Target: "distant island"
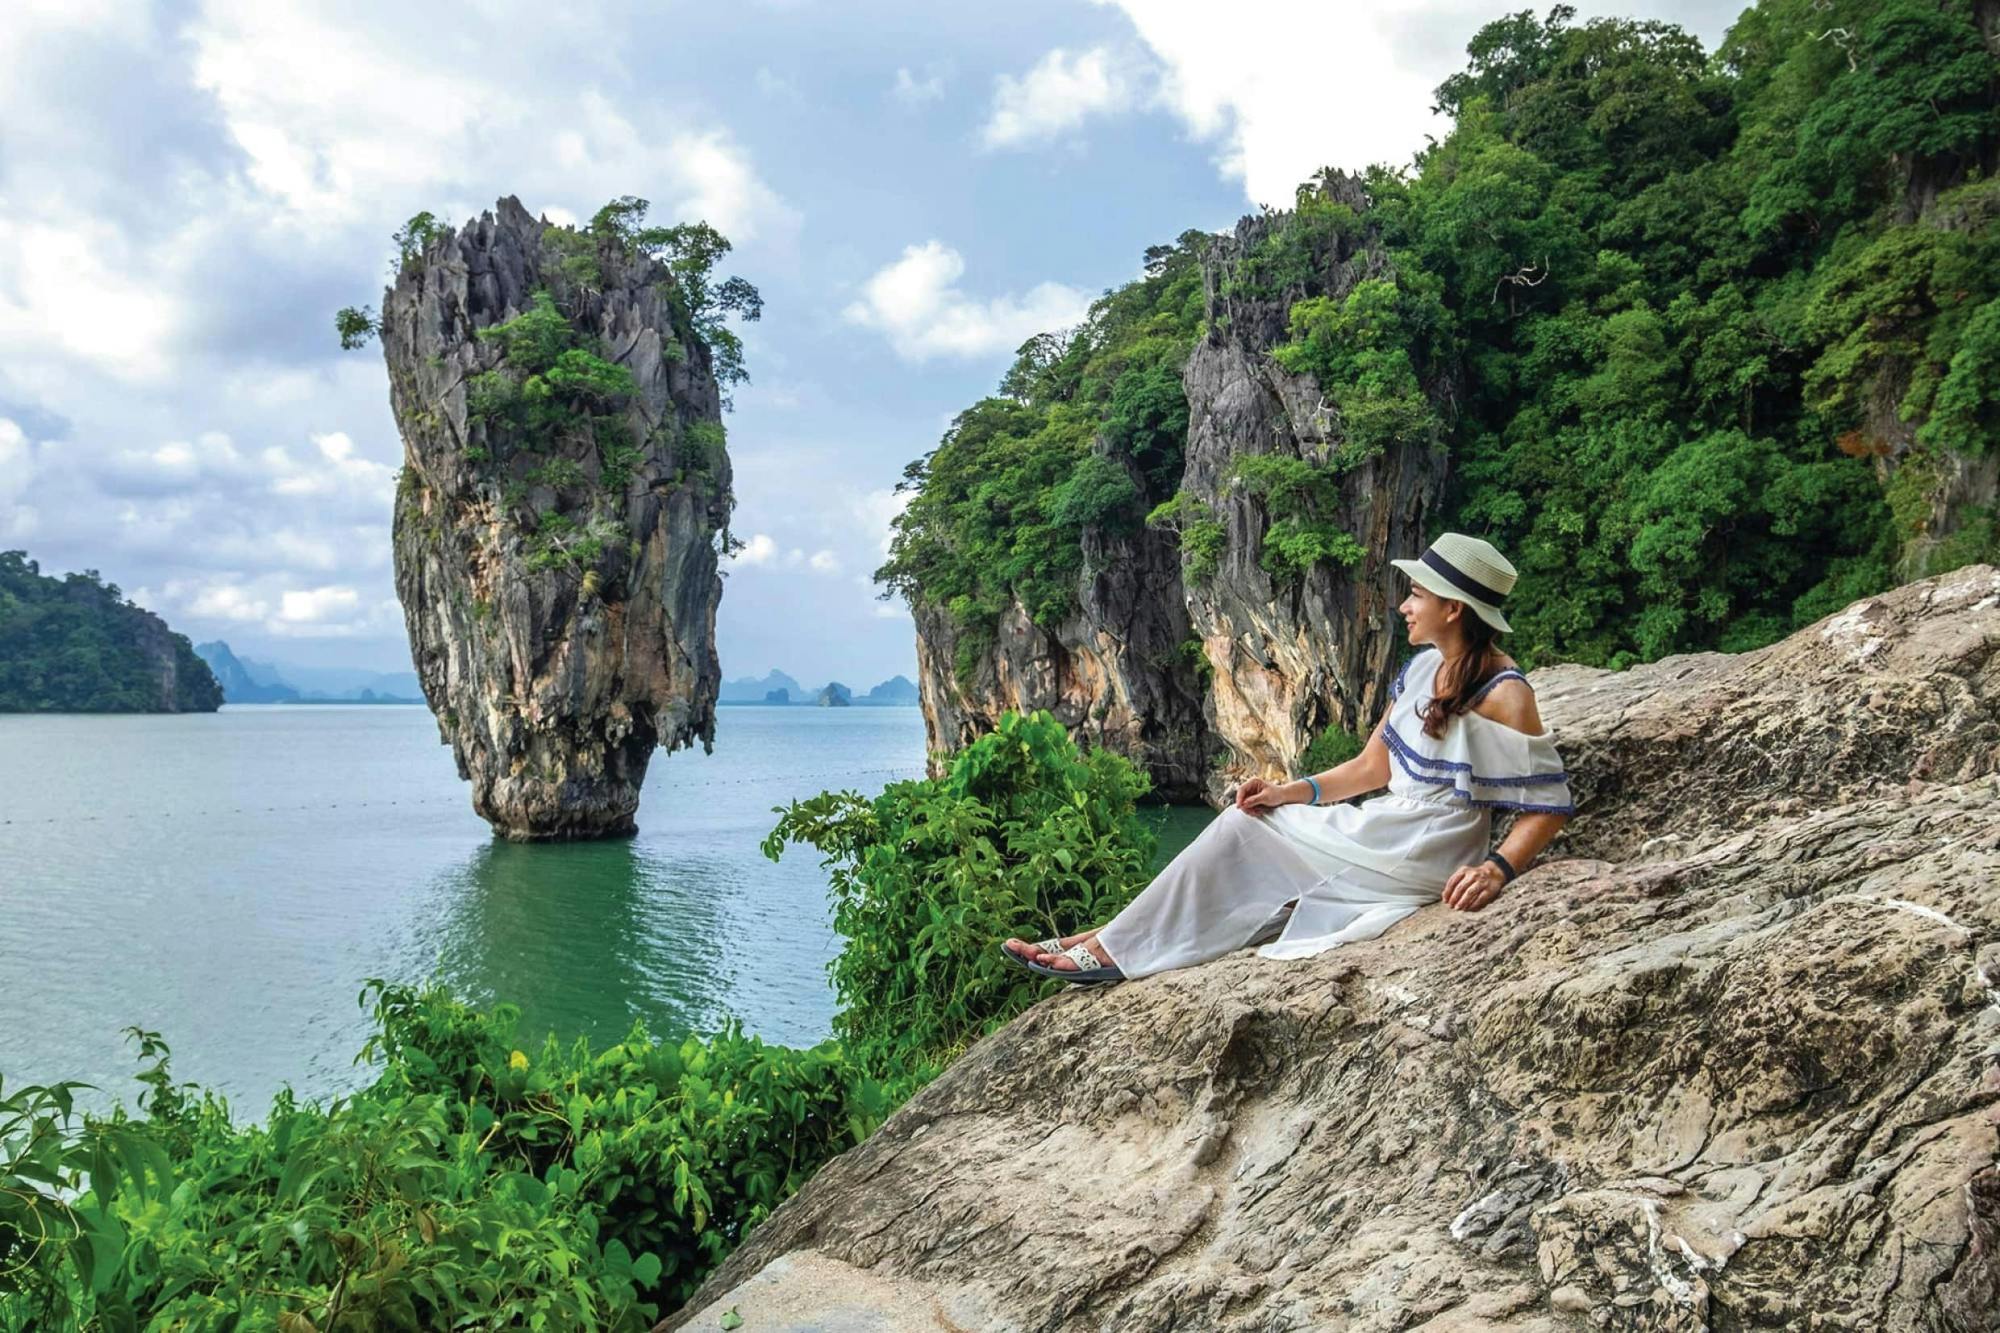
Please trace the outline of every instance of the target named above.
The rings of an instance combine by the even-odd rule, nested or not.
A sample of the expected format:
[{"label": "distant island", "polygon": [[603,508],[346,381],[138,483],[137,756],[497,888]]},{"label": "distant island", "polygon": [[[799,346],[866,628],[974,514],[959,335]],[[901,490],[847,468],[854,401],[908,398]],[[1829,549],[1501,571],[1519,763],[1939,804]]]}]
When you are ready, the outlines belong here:
[{"label": "distant island", "polygon": [[223,692],[211,669],[194,653],[186,636],[172,631],[161,618],[125,599],[117,584],[103,582],[96,569],[57,578],[43,575],[24,550],[0,552],[0,712],[214,712],[223,701]]},{"label": "distant island", "polygon": [[224,703],[235,704],[295,703],[306,704],[374,704],[419,705],[425,703],[414,672],[386,673],[370,670],[272,664],[237,656],[225,641],[216,640],[196,645],[193,650],[212,670],[223,691]]},{"label": "distant island", "polygon": [[835,680],[817,689],[807,688],[785,672],[774,669],[761,678],[744,678],[723,682],[717,705],[781,705],[835,707],[858,706],[916,706],[919,702],[918,688],[908,678],[899,674],[871,688],[865,695],[855,695],[849,687]]}]

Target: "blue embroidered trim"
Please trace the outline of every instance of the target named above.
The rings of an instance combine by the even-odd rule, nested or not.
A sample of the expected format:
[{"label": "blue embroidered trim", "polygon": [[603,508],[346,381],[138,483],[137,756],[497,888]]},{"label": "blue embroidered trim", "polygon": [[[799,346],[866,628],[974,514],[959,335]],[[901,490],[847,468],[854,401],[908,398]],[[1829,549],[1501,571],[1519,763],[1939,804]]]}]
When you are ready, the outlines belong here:
[{"label": "blue embroidered trim", "polygon": [[1559,805],[1537,803],[1501,798],[1476,798],[1457,786],[1456,779],[1421,772],[1412,766],[1412,761],[1468,771],[1470,782],[1490,786],[1519,785],[1566,781],[1566,772],[1494,779],[1486,779],[1470,774],[1470,766],[1426,756],[1414,751],[1392,728],[1385,726],[1384,731],[1393,752],[1402,763],[1406,773],[1413,779],[1450,789],[1450,795],[1467,806],[1505,808],[1523,811],[1572,814],[1576,810],[1573,803]]},{"label": "blue embroidered trim", "polygon": [[1404,687],[1404,679],[1411,661],[1416,660],[1412,658],[1404,663],[1392,685],[1390,695],[1392,701],[1398,699]]},{"label": "blue embroidered trim", "polygon": [[[1514,786],[1567,781],[1566,769],[1549,773],[1499,777],[1485,777],[1474,773],[1471,764],[1448,760],[1423,754],[1403,739],[1393,726],[1384,725],[1384,734],[1393,752],[1406,761],[1405,766],[1420,764],[1467,774],[1470,782],[1488,786]],[[1437,777],[1410,769],[1411,776],[1441,784],[1451,784],[1455,779],[1447,777]]]},{"label": "blue embroidered trim", "polygon": [[1485,697],[1490,690],[1501,681],[1511,676],[1521,679],[1526,684],[1527,678],[1521,672],[1512,668],[1507,668],[1497,673],[1471,698],[1470,703],[1475,704]]}]

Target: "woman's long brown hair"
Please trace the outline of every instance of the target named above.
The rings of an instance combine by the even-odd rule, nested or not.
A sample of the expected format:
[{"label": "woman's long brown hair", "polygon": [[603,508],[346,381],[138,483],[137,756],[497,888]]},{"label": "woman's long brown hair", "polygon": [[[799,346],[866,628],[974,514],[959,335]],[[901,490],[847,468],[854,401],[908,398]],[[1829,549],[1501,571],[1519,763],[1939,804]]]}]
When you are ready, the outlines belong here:
[{"label": "woman's long brown hair", "polygon": [[1498,631],[1466,605],[1460,622],[1468,639],[1468,651],[1455,663],[1447,663],[1439,668],[1436,695],[1422,707],[1423,732],[1434,739],[1442,738],[1449,717],[1469,710],[1472,699],[1499,669]]}]

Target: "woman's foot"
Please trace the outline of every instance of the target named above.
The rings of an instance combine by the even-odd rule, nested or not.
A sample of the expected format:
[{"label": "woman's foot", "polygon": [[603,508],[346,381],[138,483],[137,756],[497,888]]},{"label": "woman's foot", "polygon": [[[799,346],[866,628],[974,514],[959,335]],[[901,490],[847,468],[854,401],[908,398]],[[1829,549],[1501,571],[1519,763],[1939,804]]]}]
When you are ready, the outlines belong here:
[{"label": "woman's foot", "polygon": [[[1075,960],[1064,954],[1046,954],[1035,960],[1056,971],[1070,972],[1083,970]],[[1091,955],[1103,965],[1108,966],[1114,965],[1114,961],[1103,947],[1095,938],[1096,932],[1092,931],[1087,938],[1079,936],[1077,942],[1084,943]]]},{"label": "woman's foot", "polygon": [[[1028,942],[1016,937],[1011,937],[1002,944],[1007,951],[1022,960],[1050,965],[1053,959],[1059,956],[1058,952],[1043,950],[1038,942]],[[1099,927],[1088,931],[1057,939],[1058,949],[1065,948],[1094,938]]]}]

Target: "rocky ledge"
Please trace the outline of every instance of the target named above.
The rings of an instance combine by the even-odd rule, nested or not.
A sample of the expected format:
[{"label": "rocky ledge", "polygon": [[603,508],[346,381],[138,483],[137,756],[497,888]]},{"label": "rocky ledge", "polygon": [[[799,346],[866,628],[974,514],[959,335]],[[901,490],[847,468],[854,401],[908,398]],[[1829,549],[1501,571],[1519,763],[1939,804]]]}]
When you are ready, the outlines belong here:
[{"label": "rocky ledge", "polygon": [[1868,599],[1755,653],[1680,656],[1619,673],[1568,667],[1534,673],[1542,710],[1576,775],[1579,813],[1543,858],[1482,913],[1428,907],[1381,939],[1284,964],[1243,952],[1204,967],[1051,998],[992,1036],[774,1214],[664,1328],[716,1329],[732,1307],[746,1329],[1734,1329],[1973,1330],[2000,1326],[2000,570],[1976,565]]}]

